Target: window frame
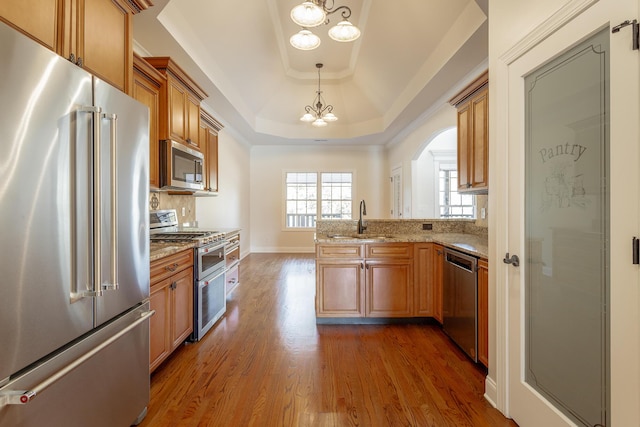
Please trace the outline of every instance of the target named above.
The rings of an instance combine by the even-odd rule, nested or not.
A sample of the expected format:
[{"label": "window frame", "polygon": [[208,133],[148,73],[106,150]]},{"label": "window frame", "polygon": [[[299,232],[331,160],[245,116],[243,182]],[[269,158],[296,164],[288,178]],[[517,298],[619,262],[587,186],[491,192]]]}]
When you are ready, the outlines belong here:
[{"label": "window frame", "polygon": [[[315,227],[291,227],[287,226],[287,175],[291,173],[313,173],[317,174],[316,222],[321,219],[322,211],[322,174],[329,174],[346,173],[351,174],[351,219],[354,219],[355,205],[355,200],[358,200],[356,196],[356,171],[352,169],[287,169],[282,171],[282,193],[281,202],[282,206],[281,223],[281,231],[304,232],[315,230]],[[331,222],[331,219],[326,220]]]}]

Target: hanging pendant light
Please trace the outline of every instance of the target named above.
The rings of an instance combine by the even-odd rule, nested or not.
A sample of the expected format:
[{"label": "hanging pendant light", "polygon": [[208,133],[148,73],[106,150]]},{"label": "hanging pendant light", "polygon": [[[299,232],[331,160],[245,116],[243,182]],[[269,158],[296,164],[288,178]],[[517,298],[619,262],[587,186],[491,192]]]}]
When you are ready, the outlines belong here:
[{"label": "hanging pendant light", "polygon": [[361,33],[359,29],[347,20],[343,20],[335,26],[330,29],[328,33],[331,38],[336,41],[341,42],[350,42],[355,40],[359,37]]},{"label": "hanging pendant light", "polygon": [[293,35],[290,39],[291,45],[298,49],[303,50],[312,50],[318,47],[321,42],[320,38],[309,30],[304,29],[299,32]]},{"label": "hanging pendant light", "polygon": [[311,1],[306,1],[291,10],[291,19],[298,25],[306,28],[318,26],[324,23],[327,15],[324,9]]},{"label": "hanging pendant light", "polygon": [[327,7],[327,0],[314,0],[310,1],[305,1],[291,10],[291,18],[295,23],[303,28],[299,33],[295,34],[290,38],[290,42],[293,47],[303,50],[310,50],[314,49],[320,45],[320,38],[307,29],[329,23],[328,15],[332,14],[340,10],[343,20],[329,30],[329,35],[333,40],[341,42],[352,42],[360,37],[361,31],[347,19],[351,16],[351,9],[346,6],[342,6],[334,7],[334,0],[331,1],[331,7]]},{"label": "hanging pendant light", "polygon": [[316,92],[316,96],[312,105],[305,106],[305,114],[300,119],[301,121],[310,123],[316,127],[324,127],[328,125],[328,123],[338,120],[338,117],[333,114],[333,105],[325,105],[320,85],[320,70],[324,65],[321,63],[317,63],[316,67],[318,70],[318,89]]}]

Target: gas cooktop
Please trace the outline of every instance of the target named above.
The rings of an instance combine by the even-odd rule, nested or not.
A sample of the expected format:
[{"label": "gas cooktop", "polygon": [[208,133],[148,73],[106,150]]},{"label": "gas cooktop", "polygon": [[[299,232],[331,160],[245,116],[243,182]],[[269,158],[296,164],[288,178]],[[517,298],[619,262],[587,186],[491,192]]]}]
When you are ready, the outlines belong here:
[{"label": "gas cooktop", "polygon": [[199,247],[213,242],[223,241],[225,238],[225,233],[215,230],[204,229],[189,227],[178,227],[177,214],[175,210],[159,210],[157,211],[150,211],[150,237],[151,241],[172,242],[185,242],[196,241]]}]

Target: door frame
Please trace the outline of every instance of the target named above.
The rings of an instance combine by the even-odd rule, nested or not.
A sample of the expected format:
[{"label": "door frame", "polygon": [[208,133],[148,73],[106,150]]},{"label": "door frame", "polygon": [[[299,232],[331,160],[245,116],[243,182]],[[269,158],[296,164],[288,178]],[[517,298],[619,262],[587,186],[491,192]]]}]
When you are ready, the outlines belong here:
[{"label": "door frame", "polygon": [[[510,408],[509,371],[509,329],[508,314],[509,302],[508,281],[509,273],[508,266],[502,263],[503,255],[509,251],[509,229],[503,225],[509,222],[508,208],[509,202],[508,188],[509,172],[508,168],[490,168],[492,189],[489,195],[491,210],[494,214],[490,218],[492,231],[489,235],[489,250],[491,254],[490,282],[496,284],[490,291],[490,338],[489,373],[485,382],[485,397],[508,417]],[[496,165],[507,164],[509,157],[509,84],[499,85],[495,82],[508,82],[510,65],[600,0],[571,0],[555,13],[536,27],[508,50],[497,58],[491,71],[490,88],[491,97],[495,99],[491,122],[493,135],[490,146],[490,163]],[[628,396],[617,395],[612,383],[612,397],[610,409],[613,413],[632,400],[637,404],[636,395]],[[638,340],[628,344],[630,353],[637,355],[640,351]],[[612,317],[610,327],[612,332],[621,326],[621,319]],[[629,376],[638,377],[639,368],[636,360],[635,366],[629,366]],[[612,382],[621,378],[618,371],[618,375],[611,373]],[[623,34],[612,37],[624,37],[627,42],[630,34]],[[611,365],[622,361],[612,356]],[[631,111],[631,117],[640,117],[637,111]],[[625,19],[639,18],[636,16],[630,16]],[[640,198],[638,193],[630,197]],[[614,252],[620,250],[612,248],[612,257]],[[513,247],[511,251],[520,250]],[[638,315],[634,314],[636,322]],[[612,282],[612,287],[617,285]]]}]

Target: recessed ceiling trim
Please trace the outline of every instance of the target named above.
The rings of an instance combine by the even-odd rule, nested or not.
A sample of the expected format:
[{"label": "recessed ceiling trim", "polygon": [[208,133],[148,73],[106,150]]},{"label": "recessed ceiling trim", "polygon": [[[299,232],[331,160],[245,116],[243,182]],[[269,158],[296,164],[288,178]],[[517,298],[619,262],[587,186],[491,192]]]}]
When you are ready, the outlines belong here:
[{"label": "recessed ceiling trim", "polygon": [[434,51],[428,56],[420,69],[415,75],[413,79],[407,84],[402,92],[395,100],[384,116],[385,127],[394,121],[404,110],[411,102],[415,98],[415,94],[420,92],[447,63],[452,57],[473,35],[480,26],[485,22],[487,18],[479,7],[475,2],[470,2],[444,36]]}]

